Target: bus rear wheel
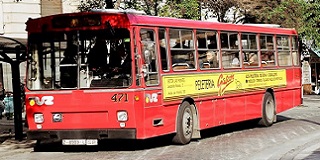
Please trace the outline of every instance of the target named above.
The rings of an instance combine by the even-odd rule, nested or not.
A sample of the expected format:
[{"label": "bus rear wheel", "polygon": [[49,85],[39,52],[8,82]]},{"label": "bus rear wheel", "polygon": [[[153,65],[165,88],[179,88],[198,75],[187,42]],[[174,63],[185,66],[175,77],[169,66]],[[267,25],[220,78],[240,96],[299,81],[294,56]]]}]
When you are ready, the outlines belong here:
[{"label": "bus rear wheel", "polygon": [[260,125],[265,126],[267,127],[272,125],[276,120],[275,102],[273,97],[271,93],[270,92],[266,92],[264,95],[263,99],[262,114],[262,118],[259,122]]},{"label": "bus rear wheel", "polygon": [[193,132],[194,124],[193,119],[193,115],[190,103],[186,101],[184,101],[179,108],[177,120],[176,129],[176,134],[173,138],[173,143],[178,144],[188,144],[191,140]]}]

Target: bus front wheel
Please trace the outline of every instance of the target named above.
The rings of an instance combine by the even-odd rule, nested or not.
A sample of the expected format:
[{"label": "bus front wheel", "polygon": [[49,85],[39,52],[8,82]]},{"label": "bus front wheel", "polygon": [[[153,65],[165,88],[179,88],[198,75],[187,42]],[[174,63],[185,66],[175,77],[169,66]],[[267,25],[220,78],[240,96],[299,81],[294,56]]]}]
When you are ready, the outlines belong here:
[{"label": "bus front wheel", "polygon": [[259,124],[267,127],[272,125],[276,120],[275,102],[273,97],[271,93],[270,92],[266,92],[264,95],[263,99],[262,110],[262,118],[259,123]]},{"label": "bus front wheel", "polygon": [[193,115],[190,103],[186,101],[184,101],[179,108],[177,119],[176,130],[176,134],[173,138],[173,143],[180,144],[186,144],[190,142],[192,137],[194,124],[193,123]]}]

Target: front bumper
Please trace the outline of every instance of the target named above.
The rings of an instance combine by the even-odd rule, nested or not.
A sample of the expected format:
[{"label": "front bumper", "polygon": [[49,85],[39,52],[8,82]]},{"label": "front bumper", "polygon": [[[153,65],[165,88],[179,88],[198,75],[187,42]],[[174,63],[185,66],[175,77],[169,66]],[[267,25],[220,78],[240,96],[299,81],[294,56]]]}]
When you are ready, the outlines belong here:
[{"label": "front bumper", "polygon": [[64,139],[96,139],[100,140],[105,139],[136,139],[136,129],[107,129],[103,130],[99,129],[101,130],[36,130],[28,131],[27,134],[27,138],[30,140],[47,140],[58,141]]}]

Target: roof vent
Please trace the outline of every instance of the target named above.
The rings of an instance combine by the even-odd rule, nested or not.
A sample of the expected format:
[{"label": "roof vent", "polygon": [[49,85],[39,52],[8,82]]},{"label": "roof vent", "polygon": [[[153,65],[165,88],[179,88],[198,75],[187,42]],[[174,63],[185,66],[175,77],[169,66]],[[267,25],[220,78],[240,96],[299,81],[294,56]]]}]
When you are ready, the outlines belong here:
[{"label": "roof vent", "polygon": [[147,14],[143,11],[140,11],[132,9],[121,10],[113,9],[93,9],[90,11],[95,12],[100,12],[113,13],[117,13],[132,14],[141,15],[145,15]]},{"label": "roof vent", "polygon": [[265,27],[274,28],[278,28],[282,27],[278,24],[258,24],[246,23],[241,25],[252,26]]}]

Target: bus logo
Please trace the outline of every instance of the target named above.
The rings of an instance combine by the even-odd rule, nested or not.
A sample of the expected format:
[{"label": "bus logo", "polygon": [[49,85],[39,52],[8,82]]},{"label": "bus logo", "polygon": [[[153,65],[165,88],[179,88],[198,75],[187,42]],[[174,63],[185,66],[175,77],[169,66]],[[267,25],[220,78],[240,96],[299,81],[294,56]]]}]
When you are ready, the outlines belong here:
[{"label": "bus logo", "polygon": [[158,94],[157,93],[153,93],[151,94],[146,94],[146,103],[149,103],[158,102]]},{"label": "bus logo", "polygon": [[234,80],[234,74],[230,75],[223,76],[225,75],[221,74],[220,75],[218,79],[218,83],[217,87],[219,88],[218,95],[222,96],[224,93],[226,89]]},{"label": "bus logo", "polygon": [[54,101],[54,97],[52,96],[43,96],[42,98],[36,97],[30,97],[29,100],[32,101],[32,100],[35,101],[36,104],[39,105],[44,105],[42,104],[48,105],[52,105],[54,104],[53,99]]}]

